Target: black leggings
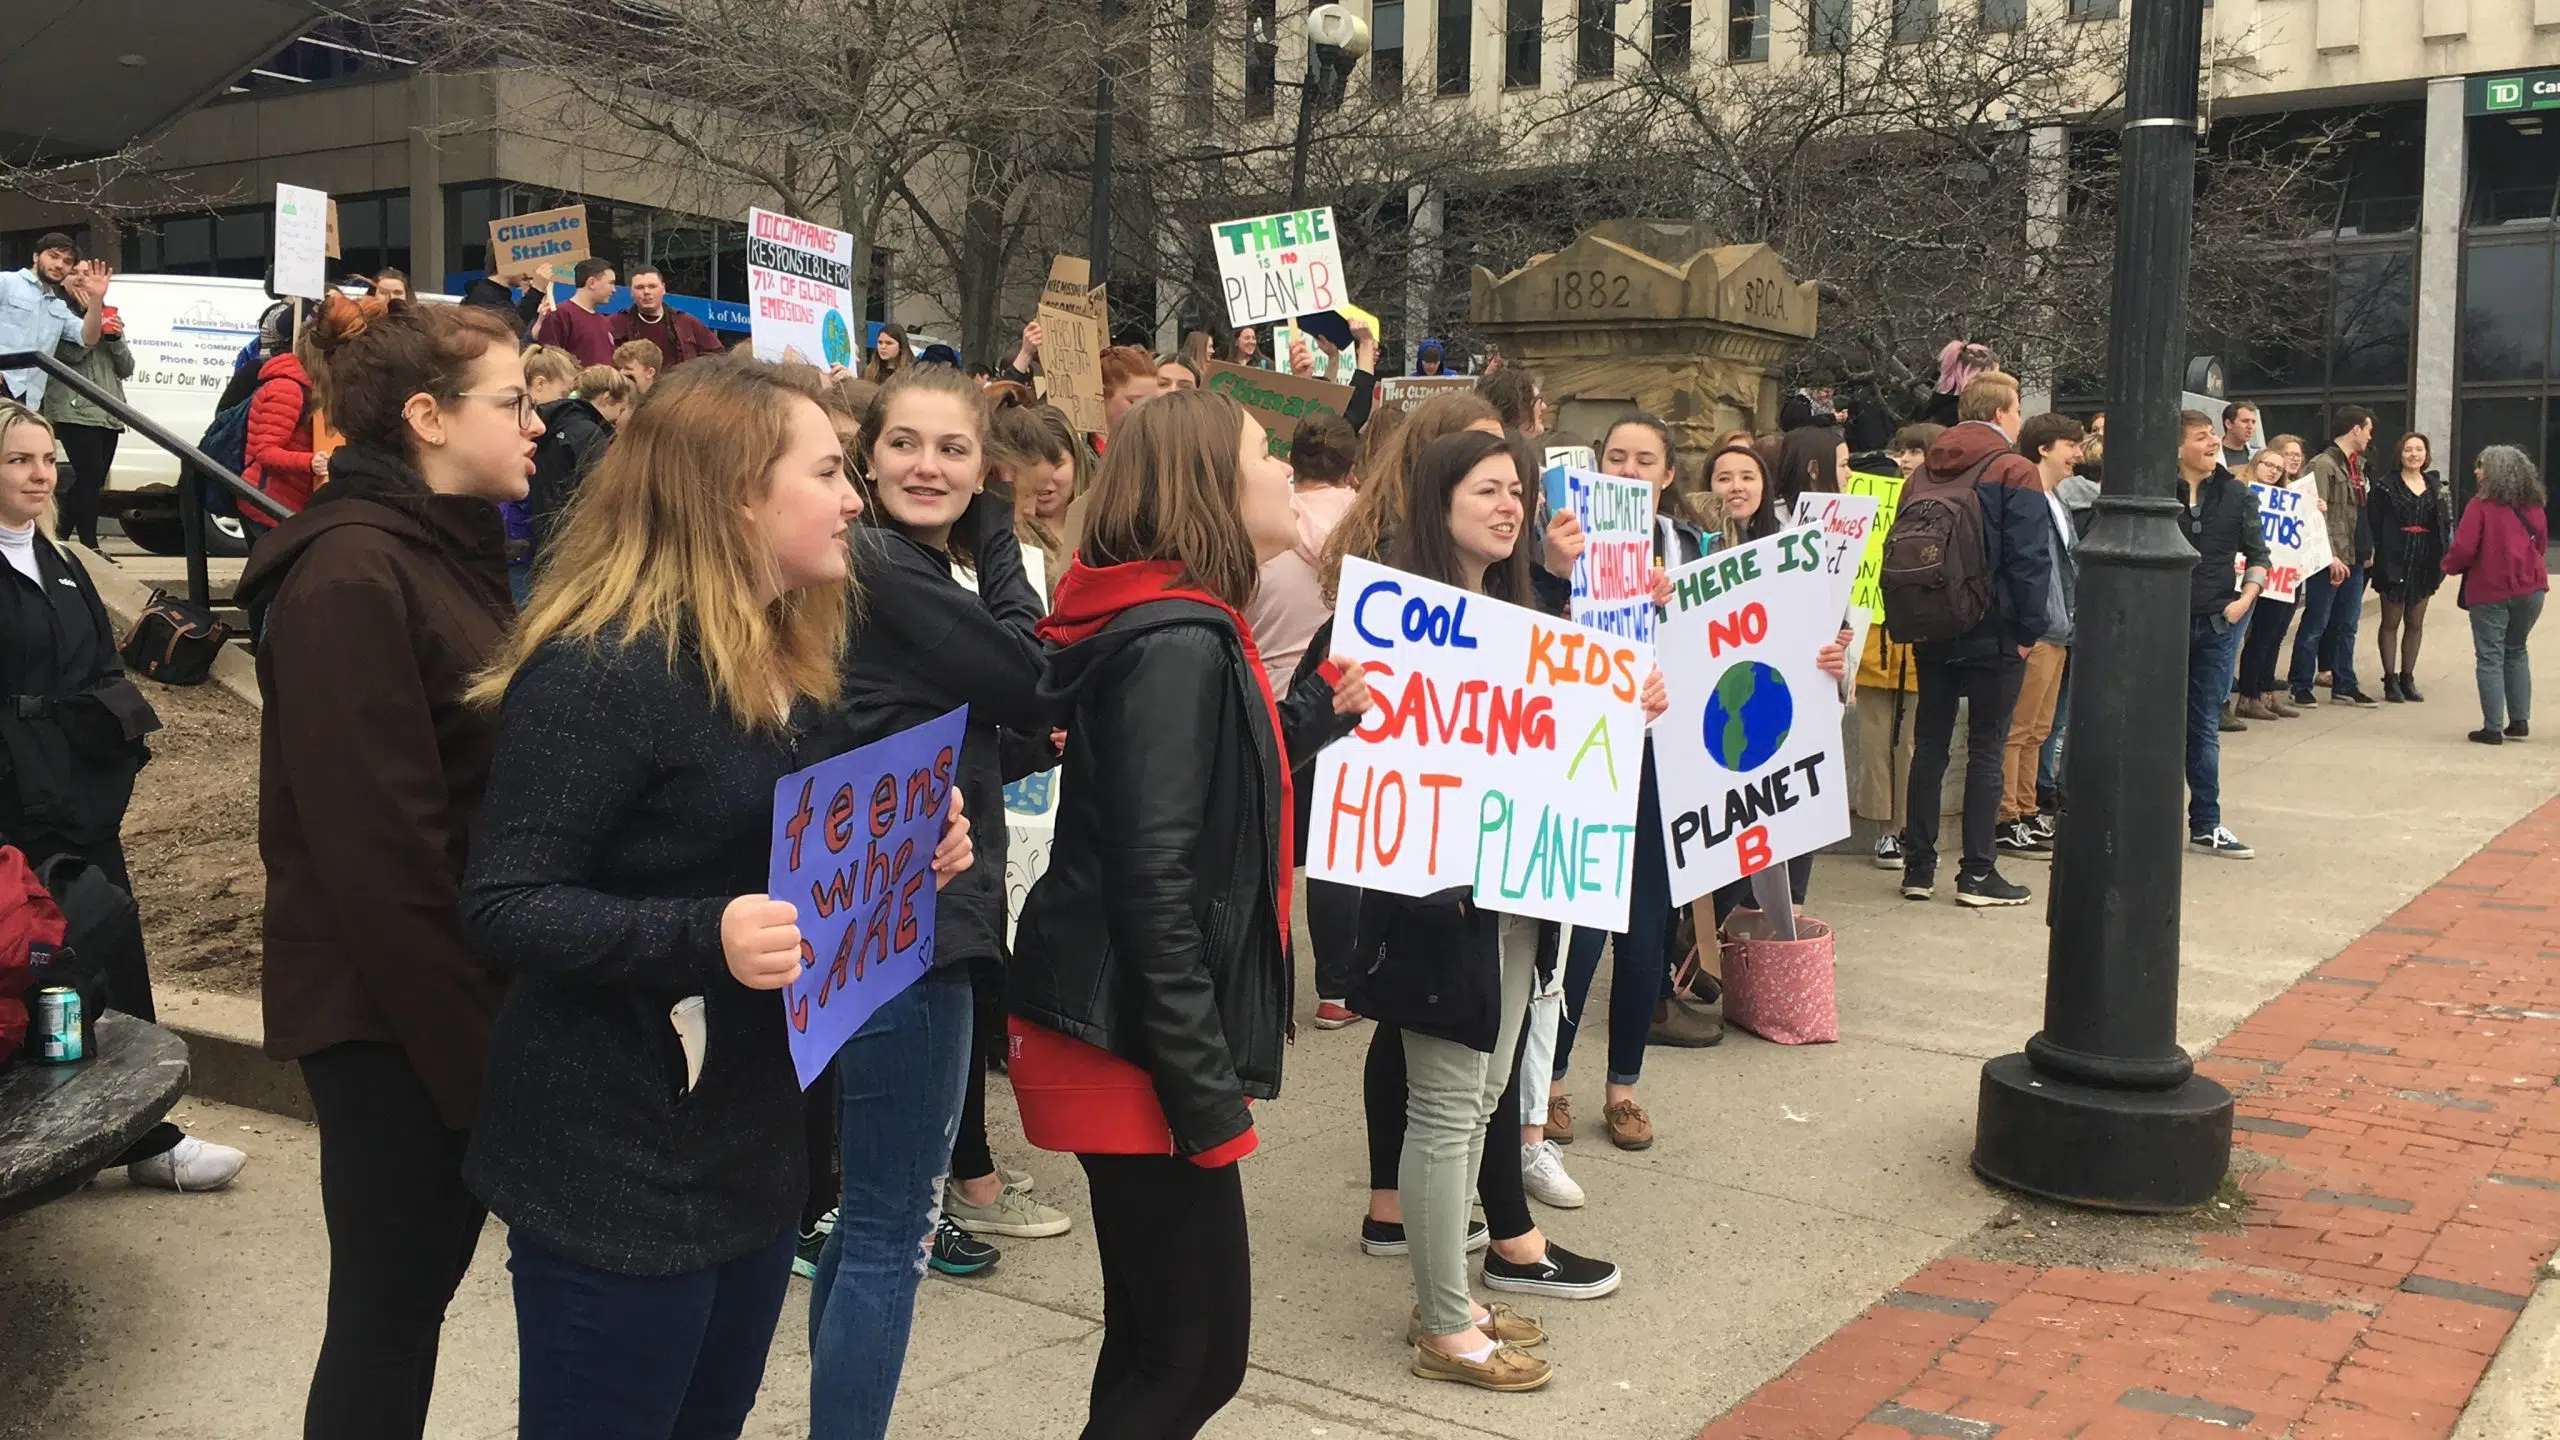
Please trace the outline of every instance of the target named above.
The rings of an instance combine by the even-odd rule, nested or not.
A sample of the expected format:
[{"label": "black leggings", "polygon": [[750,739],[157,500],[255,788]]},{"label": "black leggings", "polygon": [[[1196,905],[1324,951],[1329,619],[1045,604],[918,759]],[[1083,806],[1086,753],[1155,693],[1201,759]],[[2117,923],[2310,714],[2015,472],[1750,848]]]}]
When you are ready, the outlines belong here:
[{"label": "black leggings", "polygon": [[1342,1000],[1348,993],[1357,963],[1355,954],[1363,891],[1357,887],[1311,878],[1306,887],[1307,933],[1313,956],[1318,999]]},{"label": "black leggings", "polygon": [[972,1043],[962,1109],[954,1139],[949,1174],[953,1181],[976,1180],[997,1173],[987,1135],[986,1088],[990,1057],[1001,1053],[1005,1032],[1002,970],[995,961],[972,961],[970,972],[974,1008]]},{"label": "black leggings", "polygon": [[60,483],[58,528],[62,534],[94,549],[98,546],[98,527],[103,495],[122,432],[108,428],[64,423],[56,431],[72,471]]},{"label": "black leggings", "polygon": [[304,1440],[380,1440],[424,1434],[446,1308],[468,1268],[486,1217],[483,1208],[464,1186],[460,1169],[469,1133],[447,1128],[402,1049],[378,1042],[347,1042],[304,1058],[300,1065],[319,1120],[321,1193],[331,1253],[326,1328],[306,1405]]},{"label": "black leggings", "polygon": [[1105,1334],[1095,1372],[1084,1440],[1189,1440],[1237,1393],[1246,1370],[1251,1318],[1251,1260],[1239,1167],[1202,1168],[1174,1155],[1079,1155],[1085,1169],[1104,1284]]},{"label": "black leggings", "polygon": [[[1372,1190],[1400,1190],[1401,1157],[1407,1124],[1407,1080],[1405,1051],[1398,1026],[1377,1023],[1364,1067],[1363,1085]],[[1478,1190],[1491,1238],[1505,1241],[1524,1236],[1536,1228],[1526,1200],[1520,1157],[1519,1048],[1510,1057],[1508,1083],[1488,1122],[1488,1132],[1478,1176]],[[1528,1026],[1524,1021],[1520,1043],[1525,1047]]]}]

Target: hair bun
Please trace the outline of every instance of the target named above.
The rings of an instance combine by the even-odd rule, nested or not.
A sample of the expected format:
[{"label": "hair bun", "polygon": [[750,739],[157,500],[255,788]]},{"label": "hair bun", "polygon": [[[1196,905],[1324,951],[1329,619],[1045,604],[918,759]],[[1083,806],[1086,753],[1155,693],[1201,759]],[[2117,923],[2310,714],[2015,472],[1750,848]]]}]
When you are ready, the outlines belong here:
[{"label": "hair bun", "polygon": [[320,301],[309,327],[310,342],[324,356],[342,347],[364,333],[372,324],[389,313],[392,302],[376,297],[352,299],[334,290]]}]

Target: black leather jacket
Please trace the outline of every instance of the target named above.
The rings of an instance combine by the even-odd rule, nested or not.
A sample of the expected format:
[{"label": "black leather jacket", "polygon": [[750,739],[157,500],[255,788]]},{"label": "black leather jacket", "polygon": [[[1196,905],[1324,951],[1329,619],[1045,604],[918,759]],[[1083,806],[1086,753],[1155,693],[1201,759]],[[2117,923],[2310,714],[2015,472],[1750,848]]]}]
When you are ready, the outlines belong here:
[{"label": "black leather jacket", "polygon": [[[1148,1069],[1179,1154],[1205,1153],[1243,1133],[1250,1124],[1244,1100],[1276,1096],[1293,1000],[1293,973],[1284,938],[1287,897],[1275,893],[1281,817],[1280,749],[1235,628],[1222,612],[1197,602],[1170,599],[1134,607],[1093,636],[1052,653],[1046,685],[1069,734],[1051,865],[1024,903],[1007,980],[1012,1013]],[[1279,707],[1291,757],[1301,768],[1358,722],[1333,716],[1327,687],[1298,687]]]}]

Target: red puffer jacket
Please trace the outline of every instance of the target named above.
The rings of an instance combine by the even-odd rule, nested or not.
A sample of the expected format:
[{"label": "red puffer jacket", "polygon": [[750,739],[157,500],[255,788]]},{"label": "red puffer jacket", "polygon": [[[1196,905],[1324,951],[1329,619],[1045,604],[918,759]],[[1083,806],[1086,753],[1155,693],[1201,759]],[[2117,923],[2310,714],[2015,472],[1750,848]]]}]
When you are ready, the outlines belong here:
[{"label": "red puffer jacket", "polygon": [[[244,480],[298,511],[305,507],[315,486],[310,380],[297,358],[288,350],[277,354],[262,364],[258,389],[253,394],[246,427]],[[243,505],[243,519],[270,529],[276,523],[261,509]]]}]

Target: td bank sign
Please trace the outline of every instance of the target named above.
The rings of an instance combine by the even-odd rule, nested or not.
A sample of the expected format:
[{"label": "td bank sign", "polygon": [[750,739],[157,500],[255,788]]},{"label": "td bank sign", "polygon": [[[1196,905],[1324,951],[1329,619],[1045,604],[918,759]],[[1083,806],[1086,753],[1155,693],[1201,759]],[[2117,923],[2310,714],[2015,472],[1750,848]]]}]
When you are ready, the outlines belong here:
[{"label": "td bank sign", "polygon": [[2502,75],[2474,76],[2468,78],[2468,113],[2475,116],[2523,113],[2560,108],[2560,69]]}]

